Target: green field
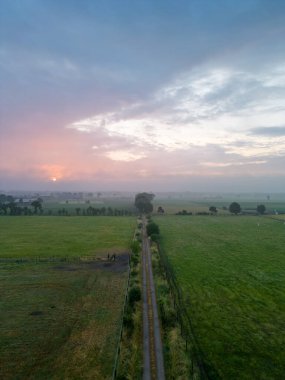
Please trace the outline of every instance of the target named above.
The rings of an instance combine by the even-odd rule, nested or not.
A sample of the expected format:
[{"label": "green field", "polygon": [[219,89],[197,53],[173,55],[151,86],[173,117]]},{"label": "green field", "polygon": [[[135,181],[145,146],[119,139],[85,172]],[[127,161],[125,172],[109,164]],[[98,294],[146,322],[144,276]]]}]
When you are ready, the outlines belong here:
[{"label": "green field", "polygon": [[[104,217],[81,218],[55,217],[4,217],[0,218],[1,243],[0,252],[1,267],[0,272],[1,315],[0,346],[0,379],[111,379],[122,316],[122,310],[128,272],[128,251],[135,224],[134,218]],[[107,253],[117,252],[117,262],[107,262]]]},{"label": "green field", "polygon": [[113,251],[118,252],[126,249],[129,245],[135,225],[135,218],[129,217],[64,217],[42,216],[32,216],[28,217],[20,216],[7,217],[3,216],[0,219],[0,258],[11,257],[23,258],[52,257],[72,258],[84,256],[95,256],[99,254]]},{"label": "green field", "polygon": [[234,201],[239,203],[243,211],[250,210],[256,210],[258,204],[262,204],[266,206],[266,211],[272,213],[276,210],[279,212],[285,212],[285,200],[276,201],[278,200],[268,201],[264,199],[251,200],[241,199],[233,196],[232,198],[225,198],[224,200],[218,199],[193,200],[189,199],[154,199],[154,211],[157,211],[158,206],[162,206],[167,214],[174,214],[184,209],[194,214],[198,212],[209,212],[209,207],[214,206],[218,208],[218,214],[226,215],[230,213],[222,208],[227,207]]},{"label": "green field", "polygon": [[195,335],[211,378],[234,379],[284,379],[285,367],[285,229],[284,223],[267,218],[231,216],[223,217],[189,217],[167,216],[154,218],[161,228],[162,247],[170,259],[183,294],[185,304],[192,323]]},{"label": "green field", "polygon": [[[131,212],[135,212],[134,203],[134,198],[98,198],[100,199],[78,200],[44,200],[43,205],[43,215],[50,215],[59,216],[59,210],[64,209],[70,215],[77,215],[76,209],[80,209],[78,211],[79,215],[83,215],[87,210],[90,206],[98,209],[105,208],[107,213],[109,206],[114,210],[126,210]],[[31,210],[34,208],[30,206]]]}]

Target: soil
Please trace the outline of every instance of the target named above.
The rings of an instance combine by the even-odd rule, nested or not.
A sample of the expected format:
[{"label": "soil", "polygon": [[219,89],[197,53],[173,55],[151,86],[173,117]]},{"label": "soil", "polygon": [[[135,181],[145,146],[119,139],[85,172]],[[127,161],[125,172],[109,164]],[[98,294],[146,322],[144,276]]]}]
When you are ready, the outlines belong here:
[{"label": "soil", "polygon": [[121,254],[116,254],[116,259],[111,261],[108,259],[106,254],[106,258],[100,258],[96,260],[86,261],[81,263],[75,264],[67,264],[53,267],[53,269],[63,271],[76,271],[89,269],[90,270],[101,270],[119,273],[124,272],[128,270],[129,260],[129,253],[123,253]]}]

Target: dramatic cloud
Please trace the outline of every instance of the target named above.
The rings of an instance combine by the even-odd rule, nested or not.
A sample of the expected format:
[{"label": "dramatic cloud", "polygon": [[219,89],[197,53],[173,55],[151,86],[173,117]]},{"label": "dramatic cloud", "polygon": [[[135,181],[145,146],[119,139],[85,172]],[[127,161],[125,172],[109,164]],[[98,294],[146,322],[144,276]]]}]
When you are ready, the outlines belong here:
[{"label": "dramatic cloud", "polygon": [[270,1],[261,0],[233,2],[229,0],[217,2],[206,0],[201,2],[184,0],[177,2],[147,0],[141,3],[125,0],[121,2],[65,1],[55,2],[18,0],[12,2],[2,1],[0,61],[1,74],[0,133],[0,188],[58,188],[62,183],[62,189],[77,188],[136,188],[152,186],[156,189],[203,189],[210,184],[213,189],[260,189],[260,185],[280,191],[285,186],[285,50],[285,2],[280,0]]},{"label": "dramatic cloud", "polygon": [[[189,150],[194,146],[204,147],[209,144],[219,145],[225,152],[238,154],[245,157],[264,156],[279,156],[285,153],[285,138],[281,138],[283,129],[274,127],[257,127],[262,123],[280,122],[285,119],[285,87],[277,93],[274,82],[269,83],[267,77],[274,77],[276,71],[263,73],[257,78],[255,74],[248,72],[240,72],[230,69],[206,69],[182,75],[172,83],[163,87],[155,93],[145,102],[135,103],[114,111],[101,114],[69,124],[68,128],[93,135],[105,131],[104,150],[109,139],[119,138],[135,150],[141,153],[133,156],[134,160],[144,156],[141,152],[150,150],[171,151]],[[252,128],[249,136],[248,127]],[[121,145],[116,148],[121,151]],[[116,159],[115,152],[112,159]],[[279,137],[277,143],[275,137]],[[256,135],[260,136],[257,140]]]}]

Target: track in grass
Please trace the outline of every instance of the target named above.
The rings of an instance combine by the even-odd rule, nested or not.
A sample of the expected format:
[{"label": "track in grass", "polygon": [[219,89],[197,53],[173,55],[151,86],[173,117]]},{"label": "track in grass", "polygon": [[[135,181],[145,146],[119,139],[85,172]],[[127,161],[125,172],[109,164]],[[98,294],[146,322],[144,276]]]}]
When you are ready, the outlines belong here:
[{"label": "track in grass", "polygon": [[143,257],[143,343],[144,365],[143,380],[165,380],[163,354],[159,319],[156,298],[154,282],[153,278],[151,256],[148,238],[146,232],[145,221],[144,219],[142,253]]}]

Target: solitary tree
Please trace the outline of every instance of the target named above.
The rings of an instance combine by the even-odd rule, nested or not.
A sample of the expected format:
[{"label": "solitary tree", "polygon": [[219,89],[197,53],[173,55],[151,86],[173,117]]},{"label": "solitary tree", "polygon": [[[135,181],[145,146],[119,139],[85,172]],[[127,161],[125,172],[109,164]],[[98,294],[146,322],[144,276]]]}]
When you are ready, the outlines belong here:
[{"label": "solitary tree", "polygon": [[139,211],[141,213],[150,213],[153,211],[153,207],[152,203],[151,203],[154,197],[154,194],[143,192],[145,193],[140,193],[136,195],[135,200],[135,206]]},{"label": "solitary tree", "polygon": [[165,212],[162,206],[159,206],[157,210],[157,213],[160,214],[164,214]]},{"label": "solitary tree", "polygon": [[230,204],[229,209],[230,212],[236,215],[241,212],[241,207],[239,203],[235,202],[234,202]]},{"label": "solitary tree", "polygon": [[262,204],[260,205],[258,205],[257,208],[257,212],[260,214],[264,214],[266,209],[266,207]]},{"label": "solitary tree", "polygon": [[216,214],[217,212],[217,208],[215,206],[211,206],[210,205],[209,210],[212,214]]}]

